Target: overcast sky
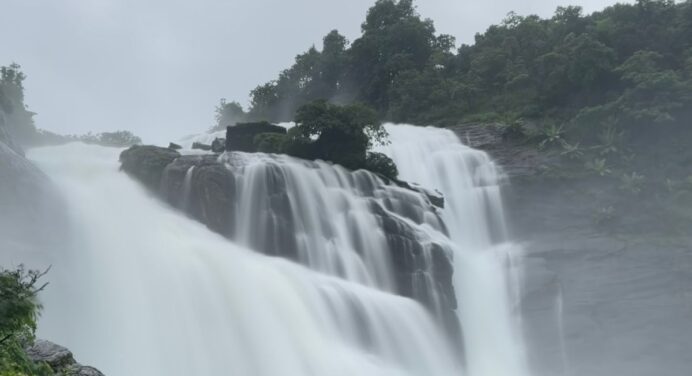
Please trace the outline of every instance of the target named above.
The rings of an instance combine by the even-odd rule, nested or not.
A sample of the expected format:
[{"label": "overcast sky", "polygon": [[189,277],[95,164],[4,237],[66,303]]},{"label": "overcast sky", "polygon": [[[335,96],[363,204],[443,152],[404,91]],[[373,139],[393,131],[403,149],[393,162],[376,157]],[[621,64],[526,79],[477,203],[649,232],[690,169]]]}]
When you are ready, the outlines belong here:
[{"label": "overcast sky", "polygon": [[[314,44],[320,48],[321,38],[332,29],[337,29],[350,40],[357,38],[367,10],[375,0],[2,0],[0,19],[0,65],[19,62],[29,77],[26,82],[26,101],[35,113],[38,126],[55,132],[77,134],[129,128],[149,142],[163,142],[205,130],[213,124],[214,107],[221,97],[247,104],[249,91],[257,85],[276,77],[279,71],[289,66],[296,55]],[[454,35],[459,43],[472,43],[474,34],[503,19],[509,11],[550,16],[558,5],[581,5],[588,13],[616,2],[608,0],[416,0],[419,12],[424,17],[434,19],[437,31]]]}]

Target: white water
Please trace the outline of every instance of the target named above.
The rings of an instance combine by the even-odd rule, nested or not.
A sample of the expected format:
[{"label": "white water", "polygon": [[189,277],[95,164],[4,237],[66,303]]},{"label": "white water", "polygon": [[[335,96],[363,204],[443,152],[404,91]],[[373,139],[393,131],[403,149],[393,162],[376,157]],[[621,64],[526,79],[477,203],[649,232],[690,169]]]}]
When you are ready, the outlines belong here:
[{"label": "white water", "polygon": [[[455,285],[463,328],[467,363],[465,367],[424,308],[417,302],[391,294],[392,280],[383,237],[361,191],[376,187],[375,197],[390,200],[401,196],[404,203],[417,200],[409,191],[383,187],[367,173],[351,174],[323,163],[307,164],[285,157],[255,155],[239,174],[238,189],[244,196],[238,207],[237,240],[247,247],[256,247],[264,240],[272,241],[271,232],[253,230],[253,225],[262,225],[272,211],[263,179],[277,174],[288,181],[289,193],[301,261],[314,271],[287,261],[260,255],[226,240],[163,205],[118,170],[117,150],[76,144],[32,151],[31,158],[58,183],[69,204],[74,234],[72,253],[56,259],[40,334],[69,346],[83,362],[94,364],[110,375],[317,375],[417,375],[524,376],[528,374],[513,312],[508,263],[515,246],[507,242],[498,180],[500,175],[487,155],[463,146],[450,131],[389,125],[392,144],[381,149],[396,160],[402,178],[445,193],[444,218],[455,246]],[[420,242],[450,242],[436,227],[435,220],[426,213],[419,223],[408,221],[420,235]]]},{"label": "white water", "polygon": [[[354,172],[321,161],[310,162],[282,155],[234,153],[220,157],[233,172],[236,179],[236,196],[240,198],[235,213],[234,239],[244,246],[270,254],[277,254],[296,249],[295,258],[312,269],[386,291],[396,291],[389,246],[378,218],[372,206],[377,204],[389,215],[405,221],[415,232],[421,243],[429,241],[441,227],[440,219],[431,212],[420,194],[394,186],[385,185],[374,175],[362,170]],[[403,217],[396,212],[406,212],[417,218],[418,223]]]},{"label": "white water", "polygon": [[459,375],[459,365],[429,314],[418,304],[410,300],[329,276],[319,274],[281,259],[266,257],[238,247],[161,204],[118,170],[118,150],[73,144],[65,146],[33,150],[31,158],[56,181],[68,201],[74,232],[73,253],[58,258],[51,276],[52,285],[44,297],[46,307],[40,335],[70,347],[83,362],[96,365],[108,375],[249,375],[268,376],[345,375]]},{"label": "white water", "polygon": [[463,328],[469,375],[487,376],[502,375],[527,376],[528,372],[515,308],[516,294],[511,290],[518,287],[518,278],[513,278],[512,255],[519,250],[517,246],[506,242],[507,233],[500,190],[501,173],[486,153],[464,146],[454,133],[445,129],[386,124],[391,144],[379,147],[378,150],[390,156],[398,166],[400,179],[417,183],[423,186],[440,190],[445,196],[445,208],[443,215],[456,249],[454,267],[454,283],[459,303],[458,313]]}]

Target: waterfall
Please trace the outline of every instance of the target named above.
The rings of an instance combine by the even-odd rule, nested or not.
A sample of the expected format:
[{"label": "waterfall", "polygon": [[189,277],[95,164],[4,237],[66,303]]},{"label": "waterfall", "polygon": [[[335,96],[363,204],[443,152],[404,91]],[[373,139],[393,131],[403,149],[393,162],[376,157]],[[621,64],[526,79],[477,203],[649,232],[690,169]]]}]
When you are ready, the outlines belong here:
[{"label": "waterfall", "polygon": [[443,216],[454,245],[454,283],[459,303],[458,315],[463,328],[469,375],[499,375],[527,376],[528,372],[516,311],[517,298],[513,290],[519,287],[511,259],[521,248],[507,241],[507,233],[500,190],[501,172],[486,153],[464,146],[451,130],[437,128],[387,124],[386,128],[389,134],[390,144],[378,147],[378,151],[385,153],[394,160],[399,170],[399,178],[439,190],[445,195],[446,205]]},{"label": "waterfall", "polygon": [[[402,179],[445,194],[445,209],[436,208],[421,191],[388,182],[366,171],[351,172],[322,161],[309,162],[282,155],[223,153],[217,160],[226,167],[234,180],[233,220],[225,238],[175,210],[188,208],[195,191],[195,177],[206,169],[194,167],[201,157],[179,157],[182,185],[180,196],[165,204],[117,169],[120,150],[77,144],[31,150],[30,157],[55,181],[68,203],[72,234],[69,250],[55,258],[50,287],[43,296],[46,307],[39,334],[67,345],[86,363],[97,365],[108,375],[248,375],[252,376],[413,375],[527,376],[512,298],[511,258],[518,248],[507,240],[499,185],[502,175],[487,154],[463,146],[451,131],[402,125],[387,125],[392,143],[379,149],[396,161]],[[449,338],[459,335],[447,325],[458,300],[458,321],[462,325],[465,357]]]},{"label": "waterfall", "polygon": [[455,355],[429,313],[413,300],[311,270],[280,258],[268,257],[233,244],[159,202],[117,169],[119,150],[79,144],[33,150],[30,157],[51,177],[67,199],[73,228],[71,253],[55,258],[50,287],[43,297],[46,306],[39,335],[61,342],[72,349],[83,362],[97,365],[108,375],[267,375],[315,376],[334,375],[458,375],[459,366]]}]

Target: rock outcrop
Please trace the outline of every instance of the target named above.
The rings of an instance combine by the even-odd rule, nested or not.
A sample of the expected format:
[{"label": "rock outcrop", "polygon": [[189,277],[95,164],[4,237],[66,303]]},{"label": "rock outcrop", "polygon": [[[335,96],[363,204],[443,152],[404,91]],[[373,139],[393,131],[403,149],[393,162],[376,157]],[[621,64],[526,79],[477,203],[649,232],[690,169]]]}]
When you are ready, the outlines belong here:
[{"label": "rock outcrop", "polygon": [[164,200],[206,225],[213,231],[230,237],[230,231],[234,227],[235,183],[234,177],[223,164],[219,163],[216,155],[193,155],[189,156],[182,156],[169,163],[162,172],[161,194]]},{"label": "rock outcrop", "polygon": [[[299,228],[306,225],[296,223],[296,203],[288,181],[301,180],[299,175],[294,176],[290,165],[283,165],[271,155],[227,152],[220,157],[212,154],[182,156],[163,148],[137,146],[122,152],[122,169],[157,193],[165,201],[206,225],[212,230],[231,239],[238,238],[239,220],[245,227],[243,241],[258,251],[303,262],[299,256]],[[421,238],[421,231],[415,228],[415,224],[432,223],[442,232],[447,232],[435,206],[442,206],[444,201],[440,194],[421,190],[406,183],[384,180],[364,170],[351,172],[341,169],[358,189],[352,193],[370,207],[370,212],[376,219],[385,235],[394,269],[397,289],[400,294],[420,301],[457,330],[455,315],[456,302],[452,280],[451,250],[443,244]],[[303,171],[332,168],[323,163],[290,159],[291,163],[304,164]],[[258,200],[256,211],[245,216],[238,215],[239,208],[246,200]],[[244,187],[244,191],[238,190],[251,179],[255,179],[252,188]],[[265,168],[247,171],[248,166],[260,164]],[[247,226],[263,229],[248,234]],[[334,179],[325,174],[324,179]]]},{"label": "rock outcrop", "polygon": [[120,154],[121,169],[128,174],[139,181],[152,190],[158,190],[160,186],[162,175],[165,168],[177,158],[180,157],[180,153],[171,149],[145,145],[134,145]]},{"label": "rock outcrop", "polygon": [[61,226],[66,222],[60,218],[65,214],[62,201],[55,191],[52,184],[46,176],[23,155],[23,151],[6,130],[2,111],[0,111],[0,214],[0,264],[7,262],[16,263],[18,259],[26,263],[34,259],[34,255],[40,250],[49,247],[55,249],[63,244],[62,240],[65,232]]},{"label": "rock outcrop", "polygon": [[75,361],[74,357],[71,351],[66,348],[51,342],[44,340],[37,340],[32,346],[25,350],[29,359],[37,363],[44,363],[48,364],[56,376],[105,376],[100,371],[92,367],[82,365]]},{"label": "rock outcrop", "polygon": [[254,141],[256,136],[260,134],[267,133],[286,134],[287,132],[285,128],[265,122],[256,122],[252,123],[239,123],[233,126],[227,126],[226,143],[226,151],[256,152],[257,148]]},{"label": "rock outcrop", "polygon": [[520,139],[511,137],[505,134],[504,125],[496,123],[475,123],[449,127],[459,138],[464,144],[473,148],[486,151],[511,179],[535,176],[542,171],[546,164],[552,163],[552,158],[539,152],[535,146],[531,145]]},{"label": "rock outcrop", "polygon": [[512,262],[520,263],[524,277],[520,307],[530,361],[536,376],[564,374],[603,376],[616,375],[649,375],[662,373],[673,376],[686,376],[692,366],[692,360],[687,353],[692,344],[692,326],[688,324],[692,313],[692,238],[689,231],[691,224],[692,191],[669,192],[663,185],[666,175],[684,176],[690,165],[689,150],[690,131],[667,135],[658,129],[658,145],[649,140],[636,148],[639,163],[632,166],[645,179],[640,193],[623,189],[619,176],[603,176],[585,171],[582,165],[538,149],[537,145],[502,136],[502,126],[494,124],[471,124],[452,128],[461,140],[470,146],[487,150],[509,176],[512,184],[505,187],[506,215],[512,229],[512,239],[524,245],[524,254]]},{"label": "rock outcrop", "polygon": [[9,131],[6,123],[7,121],[5,113],[0,108],[0,143],[2,143],[17,154],[24,157],[24,151],[14,140]]}]

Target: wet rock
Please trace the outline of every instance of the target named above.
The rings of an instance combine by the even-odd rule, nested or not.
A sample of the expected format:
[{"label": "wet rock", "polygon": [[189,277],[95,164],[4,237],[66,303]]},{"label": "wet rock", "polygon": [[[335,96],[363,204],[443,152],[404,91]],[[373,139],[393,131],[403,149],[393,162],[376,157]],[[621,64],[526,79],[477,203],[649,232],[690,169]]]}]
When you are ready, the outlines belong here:
[{"label": "wet rock", "polygon": [[225,150],[226,141],[225,138],[217,138],[212,142],[211,147],[211,151],[215,153],[223,153]]},{"label": "wet rock", "polygon": [[33,260],[29,253],[37,255],[41,249],[57,249],[64,239],[65,233],[63,216],[65,212],[62,200],[55,190],[51,181],[32,163],[17,151],[21,151],[5,128],[0,115],[0,263],[15,263],[19,260]]},{"label": "wet rock", "polygon": [[235,179],[232,173],[222,164],[218,162],[216,155],[206,155],[202,156],[182,156],[167,166],[163,174],[161,191],[166,201],[182,210],[192,217],[205,224],[212,230],[225,236],[232,237],[233,222],[236,203],[235,190]]},{"label": "wet rock", "polygon": [[[401,217],[382,206],[374,200],[371,204],[373,212],[378,216],[387,241],[391,259],[393,263],[397,289],[399,294],[419,301],[438,317],[448,330],[452,333],[461,333],[455,311],[457,304],[452,278],[453,274],[452,251],[444,245],[423,239],[407,221],[412,219],[405,216]],[[412,211],[399,209],[399,213]],[[434,210],[431,206],[425,210]]]},{"label": "wet rock", "polygon": [[[165,201],[222,235],[234,240],[237,220],[250,221],[249,225],[259,229],[244,234],[249,245],[256,251],[299,261],[297,229],[295,204],[291,199],[290,173],[269,157],[255,157],[242,153],[227,152],[220,157],[214,154],[180,156],[176,153],[160,156],[161,149],[151,148],[139,152],[140,157],[122,153],[123,169],[128,161],[136,179],[150,179],[160,176],[157,182],[148,180],[150,184],[161,188],[157,191]],[[414,226],[424,224],[435,227],[442,233],[448,232],[433,201],[443,205],[442,197],[403,182],[380,179],[371,173],[362,170],[348,173],[346,178],[358,183],[360,199],[370,203],[372,212],[379,221],[388,245],[384,252],[390,252],[398,294],[420,301],[447,324],[455,320],[456,299],[452,282],[453,271],[451,250],[426,238]],[[247,165],[261,163],[263,168],[252,172],[260,183],[257,192],[246,192],[242,198],[236,190],[237,182],[248,177],[243,174]],[[238,208],[245,203],[256,210],[247,218],[237,219]],[[310,168],[318,168],[314,162],[304,161]],[[157,163],[148,163],[150,158]]]},{"label": "wet rock", "polygon": [[182,146],[178,144],[171,142],[170,141],[168,148],[172,150],[178,150],[182,149]]},{"label": "wet rock", "polygon": [[271,124],[267,122],[255,122],[251,123],[239,123],[234,126],[228,126],[226,136],[226,145],[225,149],[228,151],[233,151],[256,152],[256,146],[254,142],[255,136],[264,133],[286,134],[287,133],[286,129],[280,126]]},{"label": "wet rock", "polygon": [[56,375],[89,376],[104,376],[101,372],[95,368],[82,365],[76,362],[71,351],[64,347],[45,340],[37,340],[32,346],[25,350],[29,359],[36,363],[44,362],[49,365]]},{"label": "wet rock", "polygon": [[206,151],[210,151],[212,150],[212,146],[210,145],[198,142],[193,142],[192,146],[190,147],[193,149]]},{"label": "wet rock", "polygon": [[165,148],[147,145],[135,145],[124,151],[120,154],[121,170],[143,183],[145,186],[154,191],[158,191],[164,169],[177,158],[181,156],[177,151]]},{"label": "wet rock", "polygon": [[492,156],[496,163],[500,165],[509,178],[531,178],[540,173],[545,166],[552,163],[551,157],[538,151],[535,145],[528,144],[521,138],[506,137],[505,125],[498,123],[474,123],[449,127],[465,145],[485,151]]},{"label": "wet rock", "polygon": [[6,122],[7,122],[5,113],[0,108],[0,143],[4,143],[8,148],[12,150],[20,156],[24,156],[24,152],[22,148],[15,141],[8,130]]}]

